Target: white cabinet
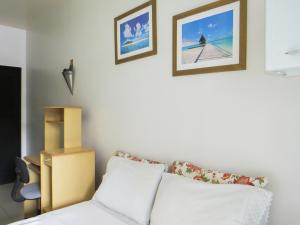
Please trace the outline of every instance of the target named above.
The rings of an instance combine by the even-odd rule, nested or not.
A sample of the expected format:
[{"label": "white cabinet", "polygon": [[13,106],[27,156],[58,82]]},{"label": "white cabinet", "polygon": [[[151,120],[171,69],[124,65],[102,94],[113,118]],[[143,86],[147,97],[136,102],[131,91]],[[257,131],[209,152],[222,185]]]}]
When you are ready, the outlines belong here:
[{"label": "white cabinet", "polygon": [[300,0],[266,0],[266,70],[270,72],[289,76],[300,75]]}]

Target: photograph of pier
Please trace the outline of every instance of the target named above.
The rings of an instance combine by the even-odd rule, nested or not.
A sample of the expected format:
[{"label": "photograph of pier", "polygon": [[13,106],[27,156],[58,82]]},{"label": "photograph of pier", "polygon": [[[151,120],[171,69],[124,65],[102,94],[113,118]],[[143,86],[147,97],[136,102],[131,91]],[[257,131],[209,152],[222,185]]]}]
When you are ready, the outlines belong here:
[{"label": "photograph of pier", "polygon": [[186,23],[182,25],[182,64],[192,64],[201,62],[209,60],[217,60],[225,58],[231,58],[233,54],[233,18],[234,14],[232,9],[229,11],[223,12],[215,15],[203,18],[190,22]]}]

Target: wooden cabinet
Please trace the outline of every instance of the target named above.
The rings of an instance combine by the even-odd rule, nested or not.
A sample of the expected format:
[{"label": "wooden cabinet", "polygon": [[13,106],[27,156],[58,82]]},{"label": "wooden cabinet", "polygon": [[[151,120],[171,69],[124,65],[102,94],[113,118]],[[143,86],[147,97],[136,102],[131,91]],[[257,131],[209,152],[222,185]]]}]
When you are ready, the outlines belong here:
[{"label": "wooden cabinet", "polygon": [[41,191],[42,195],[41,200],[41,208],[42,212],[46,212],[91,199],[95,190],[95,151],[90,149],[75,148],[71,149],[59,149],[54,151],[41,153]]},{"label": "wooden cabinet", "polygon": [[44,144],[45,142],[45,148],[41,153],[40,159],[41,169],[41,208],[42,212],[45,212],[60,208],[83,201],[89,200],[92,196],[95,190],[95,151],[90,149],[85,149],[81,147],[82,143],[81,134],[82,136],[81,125],[82,109],[79,107],[59,107],[53,106],[45,108],[45,117],[44,121],[45,133]]},{"label": "wooden cabinet", "polygon": [[300,76],[300,31],[299,27],[300,15],[299,11],[300,7],[300,0],[266,0],[266,69],[268,72],[275,73],[281,75],[294,76],[292,75]]},{"label": "wooden cabinet", "polygon": [[[82,121],[81,123],[82,109],[78,107],[45,107],[44,132],[44,148],[39,155],[35,156],[25,157],[31,174],[31,181],[40,182],[41,192],[41,212],[44,213],[78,203],[84,201],[90,200],[95,192],[95,150],[82,147],[81,131]],[[26,201],[24,205],[25,218],[32,216],[36,213],[34,202]]]}]

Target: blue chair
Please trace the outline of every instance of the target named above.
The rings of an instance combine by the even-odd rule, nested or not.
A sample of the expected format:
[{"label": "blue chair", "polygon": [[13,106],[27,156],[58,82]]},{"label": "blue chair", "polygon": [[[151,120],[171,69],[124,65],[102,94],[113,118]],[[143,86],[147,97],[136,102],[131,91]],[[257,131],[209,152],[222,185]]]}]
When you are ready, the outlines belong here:
[{"label": "blue chair", "polygon": [[[29,184],[30,179],[28,169],[26,164],[21,158],[17,157],[16,160],[16,170],[15,168],[16,176],[16,180],[13,187],[11,194],[12,199],[17,202],[22,202],[26,200],[39,200],[41,197],[40,185],[39,183],[35,183]],[[24,183],[29,185],[25,185],[24,187]]]}]

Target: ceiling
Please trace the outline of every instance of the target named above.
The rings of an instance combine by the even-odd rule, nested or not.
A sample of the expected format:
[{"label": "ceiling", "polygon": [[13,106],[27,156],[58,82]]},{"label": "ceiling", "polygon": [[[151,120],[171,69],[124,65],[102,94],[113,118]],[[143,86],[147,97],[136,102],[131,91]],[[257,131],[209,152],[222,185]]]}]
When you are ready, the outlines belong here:
[{"label": "ceiling", "polygon": [[24,29],[26,29],[27,25],[26,21],[27,9],[27,0],[0,0],[0,25],[2,25],[14,27]]}]

